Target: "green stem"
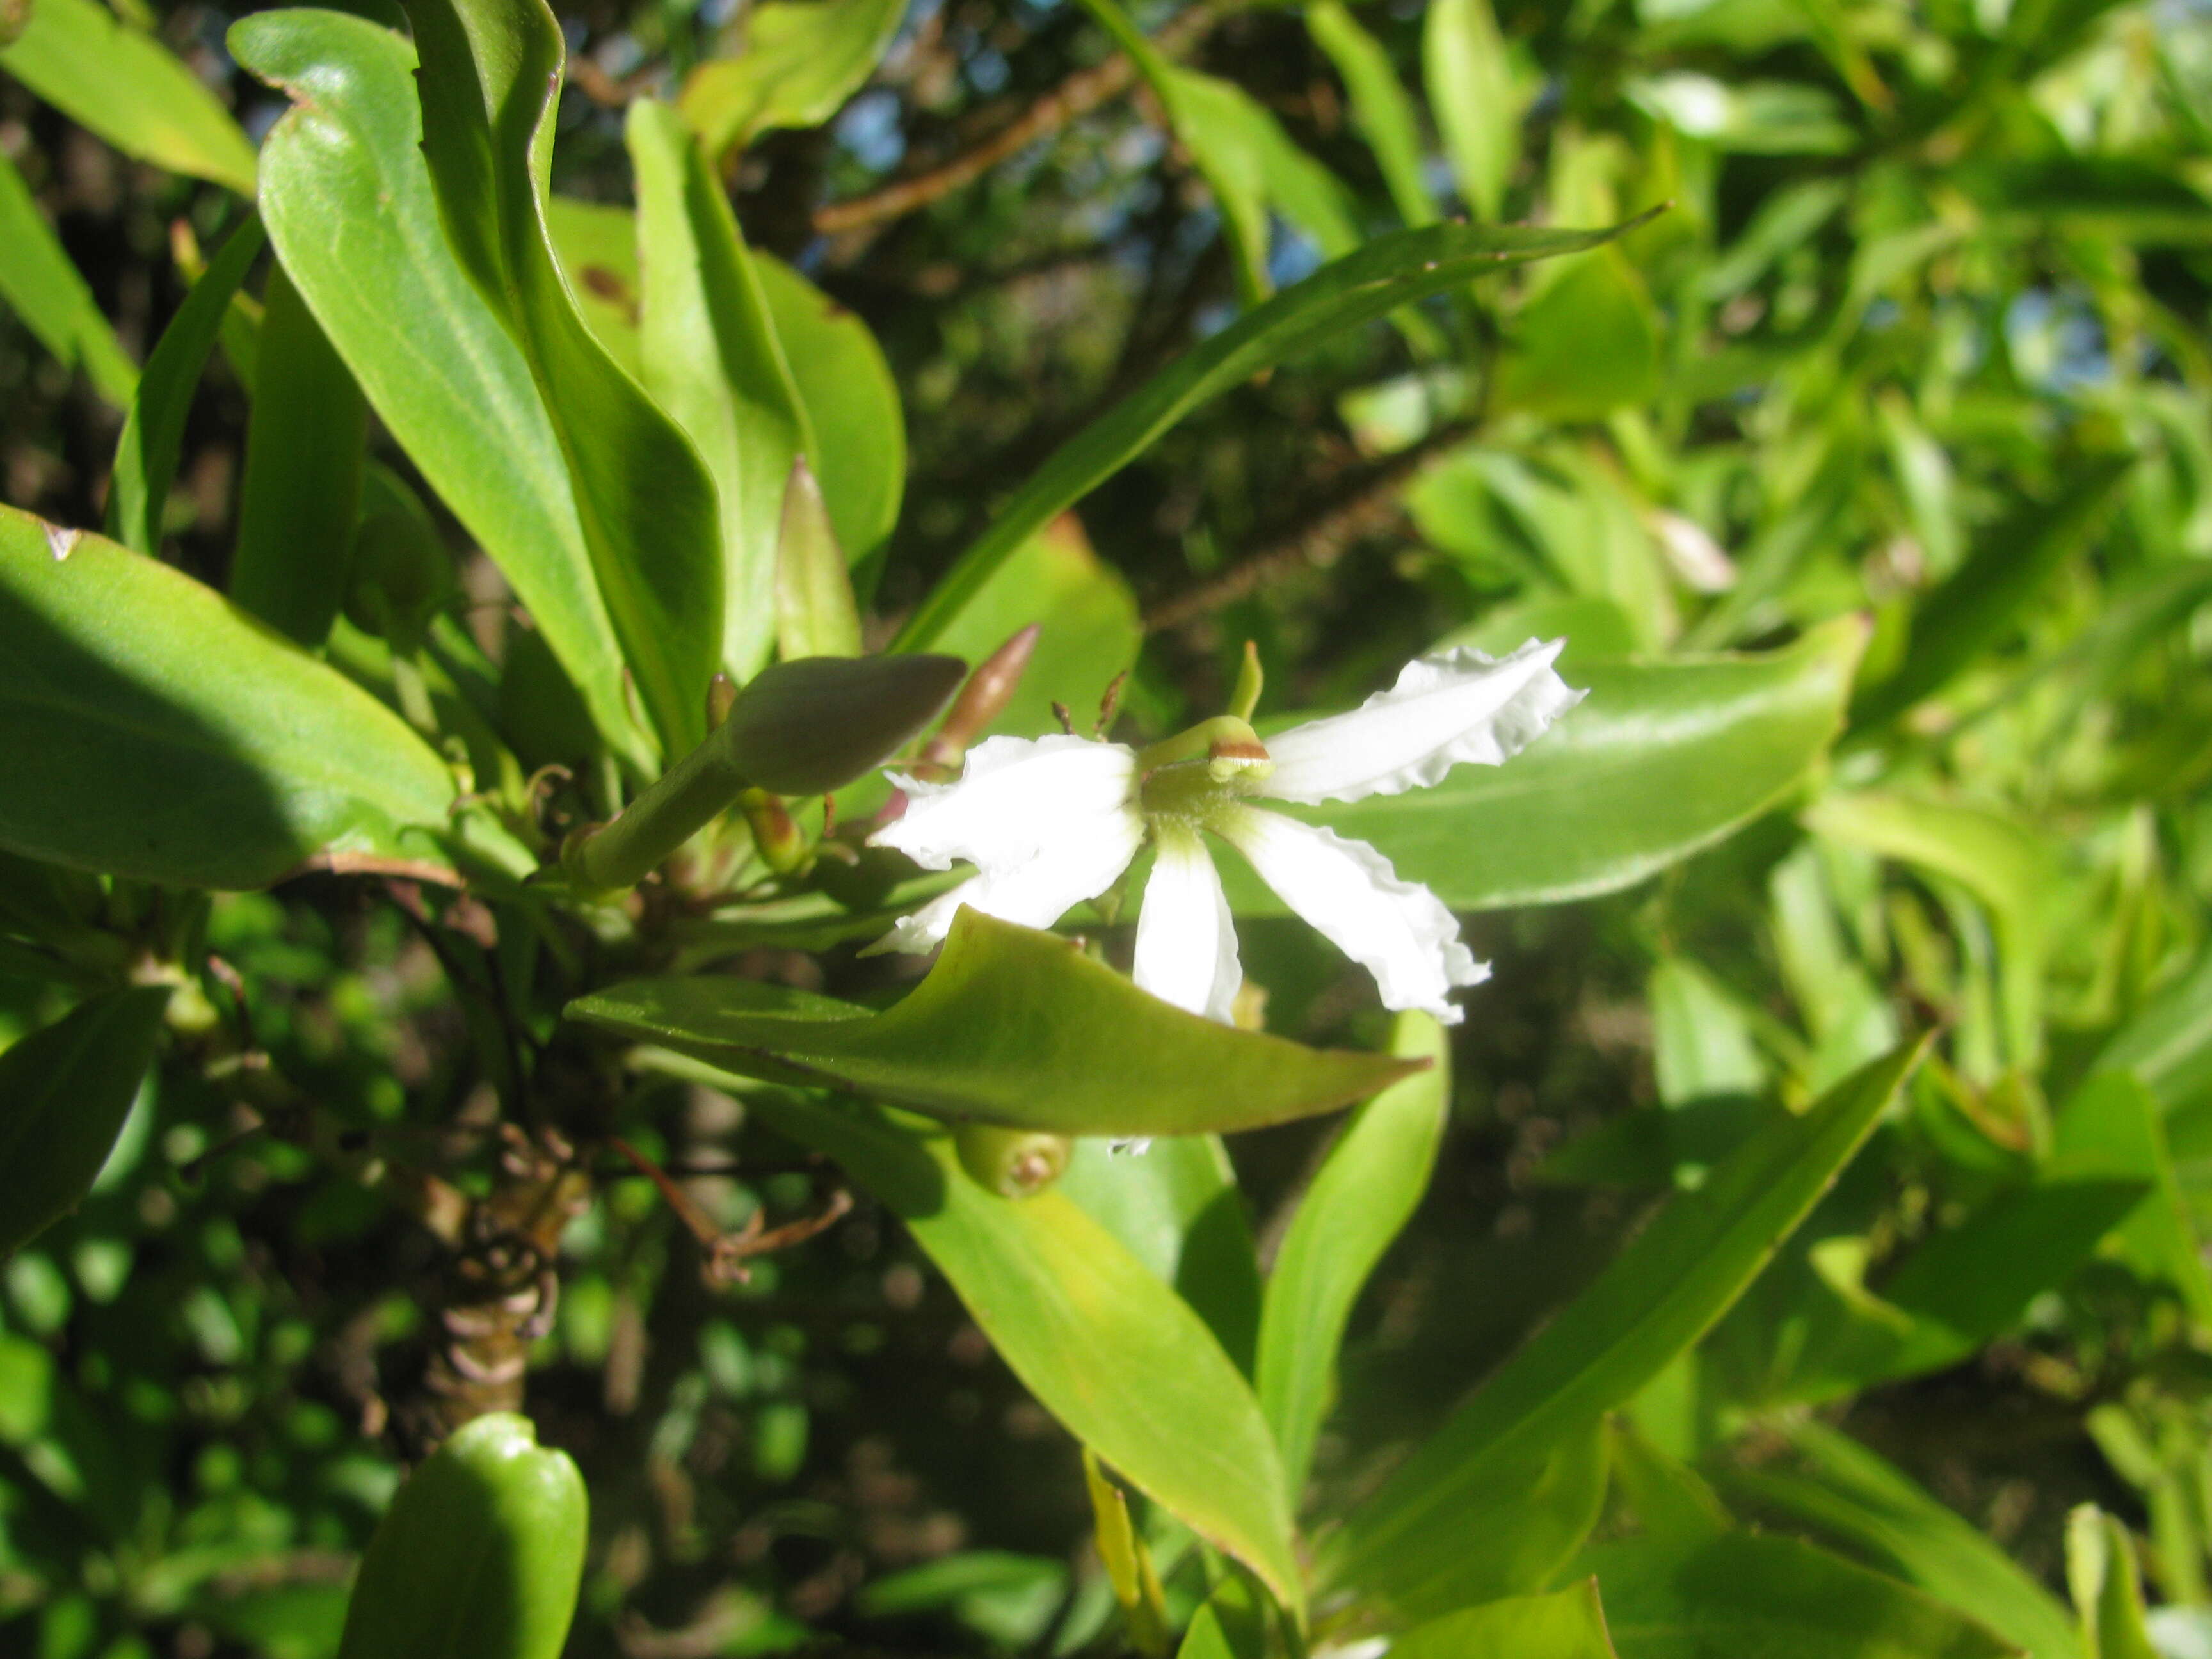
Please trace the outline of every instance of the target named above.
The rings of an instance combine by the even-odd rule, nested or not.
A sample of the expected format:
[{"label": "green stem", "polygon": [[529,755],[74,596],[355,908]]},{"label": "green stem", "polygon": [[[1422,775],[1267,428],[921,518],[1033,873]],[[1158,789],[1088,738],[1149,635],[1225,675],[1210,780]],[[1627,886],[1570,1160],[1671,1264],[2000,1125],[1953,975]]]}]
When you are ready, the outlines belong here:
[{"label": "green stem", "polygon": [[578,884],[598,890],[618,890],[635,884],[751,786],[729,752],[729,727],[726,724],[712,733],[611,821],[572,835],[562,854],[562,867]]}]

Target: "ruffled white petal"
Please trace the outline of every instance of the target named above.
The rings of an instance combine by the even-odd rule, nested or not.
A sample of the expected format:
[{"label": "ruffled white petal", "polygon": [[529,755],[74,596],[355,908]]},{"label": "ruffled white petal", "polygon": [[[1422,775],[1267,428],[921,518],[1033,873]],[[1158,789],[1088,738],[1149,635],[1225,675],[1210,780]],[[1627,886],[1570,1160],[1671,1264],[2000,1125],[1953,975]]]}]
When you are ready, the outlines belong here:
[{"label": "ruffled white petal", "polygon": [[1023,926],[1048,928],[1076,903],[1100,894],[1122,873],[1137,852],[1143,834],[1140,823],[1133,835],[1119,840],[1099,836],[1073,837],[1012,869],[984,872],[937,897],[895,924],[890,932],[861,951],[865,956],[890,951],[924,954],[941,945],[962,906]]},{"label": "ruffled white petal", "polygon": [[1137,986],[1178,1006],[1224,1024],[1233,1024],[1234,1002],[1242,981],[1236,933],[1221,881],[1199,831],[1186,824],[1164,821],[1156,827],[1158,857],[1146,889],[1135,939],[1133,976]]},{"label": "ruffled white petal", "polygon": [[1498,765],[1541,735],[1558,717],[1587,694],[1567,686],[1552,668],[1565,641],[1530,641],[1499,660],[1469,647],[1409,662],[1391,689],[1371,696],[1356,710],[1301,725],[1265,740],[1274,768],[1255,793],[1275,799],[1309,805],[1329,799],[1349,801],[1437,784],[1459,763]]},{"label": "ruffled white petal", "polygon": [[[1046,854],[1105,859],[1109,848],[1124,848],[1113,874],[1126,866],[1143,836],[1143,823],[1136,805],[1135,753],[1125,746],[1058,734],[1038,739],[994,737],[969,751],[961,777],[947,785],[892,775],[908,799],[903,815],[871,836],[871,844],[898,848],[927,869],[945,870],[957,861],[969,861],[988,874],[1013,871]],[[1104,881],[1078,896],[1103,890]]]},{"label": "ruffled white petal", "polygon": [[1478,984],[1489,978],[1489,964],[1478,963],[1459,937],[1458,924],[1447,908],[1425,887],[1398,878],[1386,858],[1369,845],[1269,812],[1242,805],[1219,813],[1211,825],[1249,859],[1262,878],[1300,916],[1374,975],[1384,1005],[1393,1010],[1425,1009],[1445,1024],[1458,1024],[1464,1012],[1448,1000],[1452,988]]}]

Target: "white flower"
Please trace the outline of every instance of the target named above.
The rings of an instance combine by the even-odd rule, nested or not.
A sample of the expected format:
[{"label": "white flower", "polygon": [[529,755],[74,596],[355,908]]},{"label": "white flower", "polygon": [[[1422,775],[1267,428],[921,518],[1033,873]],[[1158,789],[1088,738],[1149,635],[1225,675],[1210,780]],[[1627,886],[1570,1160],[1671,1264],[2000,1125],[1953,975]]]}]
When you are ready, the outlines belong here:
[{"label": "white flower", "polygon": [[925,952],[943,941],[960,906],[1039,928],[1115,883],[1149,836],[1157,850],[1136,927],[1134,981],[1172,1004],[1226,1024],[1241,981],[1237,940],[1225,896],[1203,837],[1209,830],[1236,848],[1291,908],[1374,975],[1386,1007],[1426,1010],[1448,1024],[1463,1018],[1449,994],[1489,976],[1460,939],[1456,919],[1426,887],[1401,880],[1375,848],[1251,805],[1254,797],[1307,804],[1355,800],[1437,783],[1458,763],[1503,764],[1581,699],[1552,669],[1565,641],[1532,641],[1500,660],[1466,648],[1410,662],[1393,686],[1352,711],[1288,729],[1261,744],[1241,719],[1225,715],[1146,750],[1071,736],[990,738],[971,751],[958,780],[945,785],[894,776],[908,799],[904,814],[871,837],[935,871],[969,862],[978,873],[901,921],[872,949]]}]

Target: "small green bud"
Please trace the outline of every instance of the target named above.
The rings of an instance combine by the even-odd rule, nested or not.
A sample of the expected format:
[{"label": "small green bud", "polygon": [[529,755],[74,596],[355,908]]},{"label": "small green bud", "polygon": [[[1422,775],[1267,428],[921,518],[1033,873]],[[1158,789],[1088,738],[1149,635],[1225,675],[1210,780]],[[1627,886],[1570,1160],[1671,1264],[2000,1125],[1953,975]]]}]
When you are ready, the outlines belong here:
[{"label": "small green bud", "polygon": [[960,1124],[955,1131],[956,1150],[964,1170],[981,1185],[1005,1198],[1029,1198],[1049,1187],[1064,1171],[1073,1151],[1073,1143],[1066,1136],[970,1121]]},{"label": "small green bud", "polygon": [[750,782],[776,794],[812,796],[839,787],[887,759],[933,719],[961,682],[967,665],[956,657],[917,654],[867,658],[811,657],[770,665],[741,689],[724,729],[728,760]]}]

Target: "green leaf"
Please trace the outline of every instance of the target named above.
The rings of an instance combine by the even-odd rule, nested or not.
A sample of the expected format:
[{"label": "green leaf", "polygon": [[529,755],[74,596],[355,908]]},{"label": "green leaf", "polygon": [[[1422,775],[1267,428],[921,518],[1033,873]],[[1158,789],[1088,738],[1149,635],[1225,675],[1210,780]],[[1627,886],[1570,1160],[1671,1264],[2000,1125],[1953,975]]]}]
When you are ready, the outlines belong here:
[{"label": "green leaf", "polygon": [[236,889],[264,886],[311,858],[338,869],[384,861],[444,861],[437,843],[456,790],[447,765],[404,722],[343,678],[187,576],[90,534],[58,530],[27,514],[0,508],[0,723],[11,735],[0,750],[0,847],[62,865],[177,884]]},{"label": "green leaf", "polygon": [[990,529],[968,548],[906,623],[896,644],[902,650],[931,646],[972,595],[1034,532],[1141,452],[1193,409],[1261,370],[1307,351],[1409,302],[1522,262],[1596,247],[1633,228],[1632,222],[1607,229],[1575,232],[1446,224],[1380,237],[1275,296],[1211,337],[1062,446],[1002,508]]},{"label": "green leaf", "polygon": [[642,98],[630,104],[625,131],[636,178],[641,282],[639,342],[643,384],[690,438],[715,482],[723,550],[721,667],[740,684],[768,659],[778,638],[778,548],[793,464],[811,447],[803,407],[725,191],[673,106]]},{"label": "green leaf", "polygon": [[863,652],[861,626],[847,564],[815,477],[802,454],[794,456],[785,491],[775,558],[775,608],[777,649],[786,661],[806,656],[858,656]]},{"label": "green leaf", "polygon": [[1567,269],[1512,318],[1508,327],[1508,349],[1500,355],[1491,395],[1498,411],[1522,411],[1562,423],[1597,419],[1620,408],[1649,403],[1660,387],[1661,341],[1656,314],[1643,281],[1617,248],[1607,248]]},{"label": "green leaf", "polygon": [[2068,1609],[1983,1533],[1871,1451],[1832,1430],[1809,1420],[1793,1423],[1784,1431],[1810,1468],[1805,1474],[1730,1470],[1721,1476],[1726,1488],[1756,1506],[1784,1516],[1869,1558],[1881,1568],[1984,1625],[2035,1659],[2081,1659],[2081,1649]]},{"label": "green leaf", "polygon": [[319,648],[344,601],[350,569],[355,521],[362,500],[368,411],[359,388],[278,262],[266,284],[229,590],[235,602],[310,649]]},{"label": "green leaf", "polygon": [[[1459,766],[1436,787],[1319,809],[1282,809],[1376,846],[1403,879],[1425,884],[1455,909],[1559,903],[1626,887],[1721,840],[1790,793],[1835,737],[1865,630],[1846,617],[1778,653],[1650,664],[1589,664],[1569,679],[1590,693],[1537,743],[1502,767]],[[1283,905],[1239,865],[1224,867],[1231,903],[1240,914],[1279,914]]]},{"label": "green leaf", "polygon": [[256,171],[253,146],[216,96],[187,66],[152,35],[122,23],[98,0],[33,0],[22,33],[0,50],[0,67],[73,119],[126,155],[172,172],[204,179],[250,198],[255,191]]},{"label": "green leaf", "polygon": [[1171,1007],[1058,938],[963,909],[930,975],[906,999],[882,1014],[750,980],[702,978],[630,981],[570,1003],[569,1017],[747,1075],[842,1087],[954,1121],[969,1119],[1073,1135],[1152,1136],[1249,1128],[1328,1111],[1368,1094],[1416,1068],[1404,1061],[1351,1051],[1316,1050],[1263,1034],[1243,1032]]},{"label": "green leaf", "polygon": [[588,1504],[581,1475],[566,1452],[539,1447],[529,1419],[507,1412],[477,1417],[453,1434],[401,1486],[365,1552],[349,1603],[337,1659],[559,1659],[575,1610],[586,1543]]},{"label": "green leaf", "polygon": [[1448,1117],[1450,1096],[1449,1049],[1442,1027],[1429,1015],[1414,1011],[1397,1016],[1389,1051],[1405,1059],[1427,1059],[1431,1068],[1397,1082],[1353,1112],[1302,1200],[1279,1250],[1266,1289],[1256,1376],[1258,1392],[1294,1492],[1303,1489],[1319,1431],[1334,1399],[1337,1355],[1357,1295],[1390,1243],[1410,1218],[1427,1187]]},{"label": "green leaf", "polygon": [[1479,1655],[1515,1659],[1617,1659],[1609,1635],[1595,1578],[1553,1594],[1511,1598],[1461,1610],[1416,1627],[1395,1640],[1389,1650],[1394,1659],[1469,1659]]},{"label": "green leaf", "polygon": [[2059,868],[2054,851],[2045,837],[2013,817],[1987,809],[1937,799],[1867,792],[1826,794],[1804,814],[1804,823],[1817,834],[1958,882],[1990,908],[1998,936],[2000,984],[2009,1055],[2017,1064],[2033,1066],[2040,1058],[2044,963],[2049,948],[2046,933]]},{"label": "green leaf", "polygon": [[714,483],[684,435],[598,343],[560,273],[547,232],[544,178],[566,44],[544,0],[414,0],[407,8],[419,55],[423,144],[446,231],[461,263],[521,346],[567,461],[592,565],[645,711],[670,754],[692,749],[704,734],[708,685],[721,659],[724,570]]},{"label": "green leaf", "polygon": [[2148,1635],[2134,1542],[2122,1523],[2090,1504],[2081,1504],[2070,1512],[2067,1534],[2067,1579],[2079,1615],[2084,1659],[2159,1659],[2159,1650]]},{"label": "green leaf", "polygon": [[1437,222],[1439,215],[1424,179],[1424,147],[1414,106],[1382,45],[1357,22],[1342,0],[1316,0],[1305,8],[1306,24],[1316,45],[1328,56],[1346,85],[1353,125],[1370,147],[1403,223],[1413,228]]},{"label": "green leaf", "polygon": [[1686,1554],[1667,1543],[1642,1540],[1603,1547],[1583,1558],[1596,1571],[1612,1634],[1622,1659],[2003,1659],[2015,1650],[1989,1632],[1910,1585],[1863,1568],[1800,1540],[1737,1531]]},{"label": "green leaf", "polygon": [[1999,643],[2050,575],[2098,534],[2134,464],[2133,456],[2102,457],[2083,463],[2055,501],[2024,502],[2006,519],[1979,534],[1966,562],[1921,604],[1912,615],[1911,644],[1896,671],[1855,698],[1850,716],[1854,730],[1878,728],[1940,690],[1963,669]]},{"label": "green leaf", "polygon": [[1250,1376],[1261,1319],[1261,1286],[1254,1245],[1233,1167],[1218,1135],[1188,1135],[1156,1140],[1140,1157],[1115,1154],[1105,1139],[1078,1140],[1057,1188],[1097,1221],[1200,1315],[1242,1372]]},{"label": "green leaf", "polygon": [[2155,995],[2124,1027],[2116,1033],[2098,1056],[2095,1070],[2129,1071],[2148,1089],[2169,1115],[2212,1102],[2212,949],[2206,950],[2187,971]]},{"label": "green leaf", "polygon": [[1490,1496],[1502,1468],[1590,1431],[1603,1413],[1630,1400],[1662,1366],[1698,1339],[1738,1297],[1856,1151],[1923,1049],[1914,1042],[1849,1077],[1803,1115],[1771,1124],[1730,1158],[1697,1193],[1675,1197],[1596,1280],[1501,1367],[1318,1551],[1316,1576],[1322,1585],[1354,1587],[1404,1615],[1443,1610],[1466,1564],[1455,1540],[1456,1516]]},{"label": "green leaf", "polygon": [[169,994],[168,987],[153,987],[112,992],[90,999],[55,1024],[20,1040],[0,1054],[0,1261],[77,1206],[89,1190],[119,1135],[153,1055]]},{"label": "green leaf", "polygon": [[1002,563],[940,631],[936,647],[981,663],[1019,629],[1034,623],[1041,630],[1021,681],[988,732],[1036,737],[1060,730],[1052,707],[1056,701],[1088,714],[1116,678],[1133,666],[1142,639],[1138,606],[1124,577],[1097,557],[1077,519],[1071,513],[1052,520]]},{"label": "green leaf", "polygon": [[1422,46],[1423,72],[1430,105],[1465,201],[1477,218],[1495,222],[1501,214],[1505,189],[1520,158],[1521,99],[1489,0],[1433,0],[1425,14]]},{"label": "green leaf", "polygon": [[2068,1101],[2054,1118],[2051,1149],[2053,1165],[2069,1174],[2117,1177],[2144,1182],[2148,1190],[2112,1235],[2111,1243],[2118,1257],[2147,1281],[2167,1283],[2179,1294],[2197,1324],[2212,1329],[2212,1288],[2189,1208],[2180,1186],[2157,1101],[2133,1074],[2117,1071],[2093,1075]]},{"label": "green leaf", "polygon": [[808,453],[848,561],[857,563],[883,546],[896,522],[904,490],[907,459],[905,425],[896,384],[878,343],[866,324],[780,260],[756,252],[750,261],[794,381],[814,447]]},{"label": "green leaf", "polygon": [[1752,1022],[1735,997],[1688,957],[1668,954],[1654,967],[1647,985],[1654,1030],[1654,1072],[1661,1101],[1671,1109],[1715,1097],[1759,1094],[1768,1076],[1753,1040]]},{"label": "green leaf", "polygon": [[1291,1550],[1290,1508],[1278,1458],[1251,1390],[1196,1314],[1105,1229],[1057,1190],[1011,1200],[988,1193],[961,1172],[949,1135],[915,1133],[869,1109],[841,1109],[777,1090],[747,1091],[748,1107],[784,1133],[829,1154],[903,1219],[1021,1382],[1073,1434],[1202,1537],[1249,1565],[1282,1604],[1297,1609],[1304,1598]]},{"label": "green leaf", "polygon": [[679,101],[681,111],[715,161],[770,130],[814,126],[825,123],[867,79],[890,45],[905,10],[904,0],[764,0],[744,13],[732,54],[700,64],[686,81]]},{"label": "green leaf", "polygon": [[113,331],[12,162],[0,154],[0,298],[55,357],[70,368],[82,368],[103,398],[119,407],[128,407],[137,385],[139,372],[118,344]]},{"label": "green leaf", "polygon": [[249,216],[230,235],[169,322],[148,359],[118,441],[107,507],[110,532],[138,552],[153,555],[161,550],[165,508],[177,467],[190,405],[233,298],[265,241],[258,219]]},{"label": "green leaf", "polygon": [[421,143],[411,49],[404,39],[357,16],[295,9],[260,14],[233,26],[229,46],[244,66],[295,100],[264,143],[262,209],[285,270],[386,427],[510,583],[610,745],[641,770],[649,770],[654,749],[634,722],[623,693],[622,651],[596,581],[558,442],[523,356],[459,265],[441,228]]}]

